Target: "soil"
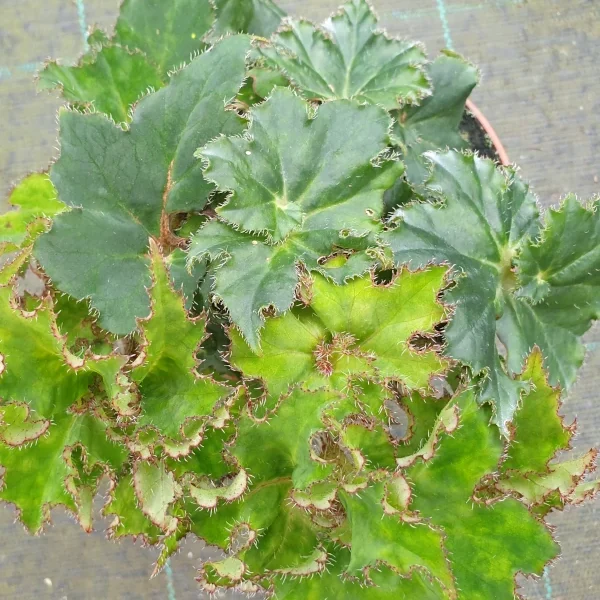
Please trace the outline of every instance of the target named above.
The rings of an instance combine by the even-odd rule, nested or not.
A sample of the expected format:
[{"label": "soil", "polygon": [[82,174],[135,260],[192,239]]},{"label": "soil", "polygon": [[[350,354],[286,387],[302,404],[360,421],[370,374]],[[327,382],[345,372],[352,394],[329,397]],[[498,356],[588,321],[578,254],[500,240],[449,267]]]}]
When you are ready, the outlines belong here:
[{"label": "soil", "polygon": [[501,162],[500,157],[485,130],[479,122],[470,111],[466,109],[459,127],[462,136],[466,138],[471,148],[483,157],[490,158],[497,162]]}]

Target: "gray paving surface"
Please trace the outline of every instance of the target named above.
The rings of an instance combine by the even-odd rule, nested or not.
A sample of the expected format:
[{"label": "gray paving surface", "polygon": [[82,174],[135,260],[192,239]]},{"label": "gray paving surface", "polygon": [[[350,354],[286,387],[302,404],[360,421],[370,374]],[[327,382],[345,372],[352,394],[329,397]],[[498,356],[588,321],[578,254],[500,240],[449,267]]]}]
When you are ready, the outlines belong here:
[{"label": "gray paving surface", "polygon": [[[385,26],[393,33],[425,41],[432,56],[443,46],[452,46],[480,66],[484,80],[473,97],[500,134],[513,161],[522,166],[522,176],[531,181],[544,205],[556,204],[567,192],[576,191],[583,199],[600,191],[600,122],[600,1],[588,0],[372,0]],[[171,570],[149,581],[154,552],[126,541],[118,545],[105,541],[100,522],[96,533],[86,536],[66,515],[56,510],[55,523],[40,539],[30,538],[15,521],[11,507],[0,507],[0,600],[54,599],[85,600],[189,599],[199,597],[193,578],[202,548],[199,543],[189,543],[171,563]],[[61,103],[56,94],[36,94],[32,76],[38,64],[48,56],[74,61],[82,49],[84,28],[93,22],[109,28],[116,16],[118,0],[41,0],[0,0],[0,197],[4,197],[12,182],[28,172],[45,168],[53,156],[56,136],[55,111]],[[600,501],[551,517],[563,549],[563,557],[542,581],[524,583],[528,598],[550,600],[595,600],[600,598]],[[564,413],[571,418],[577,415],[580,426],[577,449],[600,446],[600,351],[590,352],[580,381],[565,403]],[[319,21],[337,7],[339,0],[282,0],[282,8]],[[591,346],[600,342],[598,327],[587,338]]]}]

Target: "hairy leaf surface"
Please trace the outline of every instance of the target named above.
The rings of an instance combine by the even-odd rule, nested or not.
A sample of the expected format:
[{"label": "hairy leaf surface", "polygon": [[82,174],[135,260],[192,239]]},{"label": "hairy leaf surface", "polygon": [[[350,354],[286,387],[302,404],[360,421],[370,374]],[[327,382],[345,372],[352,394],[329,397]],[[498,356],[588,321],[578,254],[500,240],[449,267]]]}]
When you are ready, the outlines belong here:
[{"label": "hairy leaf surface", "polygon": [[[441,206],[430,203],[413,204],[397,212],[398,227],[382,236],[390,245],[398,262],[417,267],[432,261],[452,264],[463,277],[457,277],[457,285],[445,297],[456,306],[454,316],[445,332],[448,354],[471,366],[475,372],[487,372],[481,400],[494,402],[496,407],[495,420],[505,431],[517,405],[522,383],[510,378],[508,373],[519,372],[524,359],[536,344],[541,348],[551,383],[559,383],[568,388],[574,382],[576,370],[583,360],[583,347],[579,339],[599,313],[597,285],[599,217],[594,205],[584,209],[572,197],[557,211],[551,214],[543,234],[548,241],[538,246],[534,239],[540,230],[537,205],[527,187],[516,178],[513,172],[497,170],[491,161],[455,152],[428,154],[433,170],[427,185],[431,195],[441,200]],[[574,263],[570,274],[564,279],[543,280],[543,271],[534,265],[536,260],[552,260],[552,256],[561,272],[561,262]],[[563,238],[563,249],[552,241],[567,221],[570,229]],[[507,349],[506,361],[500,358],[496,345],[497,336]],[[540,288],[530,282],[535,271],[540,274]],[[525,287],[521,292],[519,280],[523,268]]]},{"label": "hairy leaf surface", "polygon": [[434,352],[416,352],[408,343],[415,332],[425,333],[444,317],[444,309],[436,300],[438,290],[443,286],[446,270],[442,268],[434,268],[417,273],[403,272],[388,286],[376,286],[368,275],[338,286],[318,274],[314,276],[310,304],[313,314],[293,311],[267,322],[264,333],[262,349],[255,354],[239,334],[232,330],[232,349],[231,362],[247,376],[263,379],[270,394],[276,397],[285,392],[293,385],[303,383],[310,386],[329,385],[336,389],[342,389],[348,384],[348,376],[376,374],[383,379],[396,379],[409,388],[427,388],[431,375],[443,371],[446,365]]},{"label": "hairy leaf surface", "polygon": [[460,598],[479,600],[494,598],[500,600],[513,600],[515,591],[514,578],[517,572],[541,574],[545,564],[557,555],[558,547],[548,530],[520,502],[510,497],[489,505],[472,500],[474,489],[482,477],[494,472],[502,453],[502,447],[498,432],[488,425],[489,412],[477,406],[472,392],[465,392],[456,400],[459,413],[458,427],[451,436],[442,431],[435,454],[429,461],[418,462],[407,470],[407,479],[411,482],[412,492],[410,507],[434,526],[444,528],[445,542]]},{"label": "hairy leaf surface", "polygon": [[454,586],[453,577],[448,565],[443,546],[443,534],[423,524],[414,525],[403,522],[396,514],[385,514],[383,506],[385,493],[384,484],[380,483],[352,495],[347,493],[342,496],[342,502],[346,510],[348,522],[347,526],[351,531],[351,558],[347,568],[347,573],[357,576],[364,567],[374,567],[381,562],[396,569],[402,574],[407,574],[417,567],[425,568],[448,588],[452,590]]},{"label": "hairy leaf surface", "polygon": [[231,33],[248,33],[267,38],[278,28],[285,14],[272,0],[214,0],[216,11],[216,21],[210,34],[211,38],[218,37]]},{"label": "hairy leaf surface", "polygon": [[340,11],[325,22],[320,29],[308,22],[291,20],[273,37],[273,46],[264,47],[261,51],[268,64],[280,70],[292,81],[305,98],[327,100],[349,98],[380,105],[389,110],[396,108],[405,103],[413,103],[430,94],[430,85],[423,68],[425,57],[422,47],[415,43],[390,38],[382,32],[377,30],[377,19],[370,6],[365,0],[352,0],[343,5]]},{"label": "hairy leaf surface", "polygon": [[193,149],[220,133],[239,131],[236,114],[224,110],[224,102],[235,95],[244,77],[248,39],[241,36],[228,38],[196,59],[185,69],[174,75],[169,86],[143,99],[136,108],[134,120],[129,130],[123,131],[101,115],[88,115],[67,111],[61,113],[61,156],[52,169],[51,176],[61,200],[71,207],[71,211],[56,218],[52,230],[37,241],[36,255],[57,287],[77,298],[90,297],[92,306],[100,313],[100,324],[108,330],[122,335],[135,329],[135,318],[148,315],[148,299],[144,289],[149,283],[146,253],[150,236],[168,245],[172,240],[168,219],[168,212],[202,208],[212,187],[203,180],[200,164],[193,159]]},{"label": "hairy leaf surface", "polygon": [[298,600],[349,599],[360,598],[366,600],[388,600],[392,598],[399,600],[439,600],[444,597],[442,588],[426,575],[414,570],[410,577],[399,577],[397,573],[389,568],[379,567],[368,571],[369,580],[368,584],[361,580],[344,579],[343,575],[350,560],[350,550],[342,547],[332,548],[330,552],[330,560],[322,572],[315,576],[298,579],[280,577],[275,580],[276,595],[283,600]]},{"label": "hairy leaf surface", "polygon": [[[209,162],[204,175],[215,182],[220,190],[232,190],[229,199],[216,212],[242,232],[232,229],[219,222],[211,221],[193,237],[190,253],[191,261],[207,256],[223,263],[216,272],[214,293],[226,304],[232,318],[254,347],[258,346],[258,331],[262,322],[261,310],[271,304],[279,311],[287,310],[292,301],[297,278],[296,263],[302,262],[310,269],[320,269],[319,258],[329,256],[336,246],[351,246],[352,240],[364,244],[360,237],[378,230],[383,207],[382,194],[402,172],[402,165],[394,161],[372,162],[387,147],[389,116],[380,108],[341,101],[324,104],[313,117],[309,116],[306,104],[287,90],[277,89],[268,101],[252,110],[248,135],[242,138],[221,138],[200,150],[200,156]],[[242,277],[252,293],[239,291]],[[342,230],[352,233],[352,237],[344,239],[339,235]]]},{"label": "hairy leaf surface", "polygon": [[542,364],[544,359],[537,347],[529,358],[520,379],[530,382],[531,390],[522,400],[522,405],[516,413],[511,428],[511,438],[506,458],[501,464],[500,475],[495,487],[504,492],[515,492],[527,503],[534,506],[540,514],[545,514],[551,506],[563,508],[569,501],[574,501],[578,494],[591,485],[583,481],[585,476],[593,470],[597,452],[593,450],[579,457],[558,461],[557,456],[560,451],[568,450],[575,431],[575,425],[566,426],[559,414],[561,391],[550,386]]},{"label": "hairy leaf surface", "polygon": [[97,374],[103,377],[106,386],[110,389],[119,370],[125,361],[125,357],[113,356],[93,356],[82,359],[73,355],[66,346],[66,340],[59,335],[50,299],[45,299],[35,312],[23,312],[16,304],[10,287],[0,287],[0,314],[2,325],[0,336],[0,398],[5,402],[27,403],[36,419],[52,420],[55,415],[65,411],[80,401]]}]

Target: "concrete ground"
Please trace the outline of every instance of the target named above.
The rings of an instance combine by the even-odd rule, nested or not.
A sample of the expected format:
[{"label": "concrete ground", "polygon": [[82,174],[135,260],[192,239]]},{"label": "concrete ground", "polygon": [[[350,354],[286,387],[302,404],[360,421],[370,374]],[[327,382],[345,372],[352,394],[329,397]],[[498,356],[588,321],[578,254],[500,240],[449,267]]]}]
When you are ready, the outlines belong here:
[{"label": "concrete ground", "polygon": [[[600,191],[600,124],[597,117],[600,112],[600,2],[594,0],[372,0],[384,25],[391,33],[425,41],[432,57],[443,47],[452,47],[480,66],[484,79],[473,97],[500,134],[513,161],[522,167],[522,176],[530,181],[545,206],[555,204],[571,190],[584,199]],[[202,549],[199,543],[190,543],[172,560],[170,569],[149,581],[153,552],[127,541],[119,545],[105,541],[102,531],[86,536],[65,514],[56,510],[55,523],[39,540],[29,537],[15,521],[11,507],[0,507],[0,600],[56,599],[83,600],[191,599],[199,596],[193,579]],[[36,94],[32,77],[40,62],[49,56],[73,62],[83,49],[83,34],[90,23],[110,27],[116,16],[119,0],[0,0],[0,197],[4,197],[13,182],[29,172],[45,168],[56,152],[56,110],[62,103],[56,94]],[[549,600],[595,600],[600,597],[600,501],[551,517],[563,549],[563,557],[539,582],[522,581],[527,598]],[[600,445],[600,402],[597,398],[600,373],[600,333],[598,327],[588,336],[589,354],[581,379],[565,403],[564,414],[578,417],[581,431],[575,445],[582,450]],[[279,2],[286,11],[320,21],[336,8],[339,0],[287,0]]]}]

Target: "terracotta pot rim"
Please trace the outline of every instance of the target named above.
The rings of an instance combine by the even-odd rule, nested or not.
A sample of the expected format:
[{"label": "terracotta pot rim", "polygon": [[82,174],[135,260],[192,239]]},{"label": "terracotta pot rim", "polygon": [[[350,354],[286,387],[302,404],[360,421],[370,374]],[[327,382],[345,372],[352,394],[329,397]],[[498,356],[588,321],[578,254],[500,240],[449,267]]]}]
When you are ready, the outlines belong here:
[{"label": "terracotta pot rim", "polygon": [[471,112],[489,138],[498,156],[502,165],[506,166],[510,165],[510,160],[506,151],[498,135],[486,117],[470,99],[467,99],[466,104],[467,109]]}]

